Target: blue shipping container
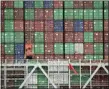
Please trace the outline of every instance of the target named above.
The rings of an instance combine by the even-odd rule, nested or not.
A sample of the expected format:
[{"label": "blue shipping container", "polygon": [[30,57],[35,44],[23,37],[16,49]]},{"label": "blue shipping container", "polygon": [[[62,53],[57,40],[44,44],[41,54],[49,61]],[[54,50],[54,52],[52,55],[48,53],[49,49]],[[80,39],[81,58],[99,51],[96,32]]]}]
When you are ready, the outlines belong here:
[{"label": "blue shipping container", "polygon": [[24,55],[15,55],[15,59],[24,59]]},{"label": "blue shipping container", "polygon": [[54,23],[54,31],[57,32],[55,31],[59,32],[62,32],[63,30],[63,21],[61,20],[55,20]]},{"label": "blue shipping container", "polygon": [[74,31],[77,32],[82,32],[83,30],[83,21],[81,20],[78,20],[74,21]]},{"label": "blue shipping container", "polygon": [[26,1],[24,2],[25,4],[25,8],[34,8],[34,1]]},{"label": "blue shipping container", "polygon": [[24,54],[24,44],[15,44],[15,54]]},{"label": "blue shipping container", "polygon": [[44,8],[53,8],[53,1],[44,1]]},{"label": "blue shipping container", "polygon": [[15,44],[15,50],[24,50],[24,44]]}]

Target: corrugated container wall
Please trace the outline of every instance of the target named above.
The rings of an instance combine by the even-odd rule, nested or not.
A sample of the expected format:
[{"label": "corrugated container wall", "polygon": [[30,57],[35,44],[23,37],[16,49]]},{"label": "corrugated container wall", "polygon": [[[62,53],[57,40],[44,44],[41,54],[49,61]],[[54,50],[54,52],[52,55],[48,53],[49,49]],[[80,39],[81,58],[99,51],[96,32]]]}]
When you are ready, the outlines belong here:
[{"label": "corrugated container wall", "polygon": [[2,7],[1,12],[1,18],[2,16],[1,23],[1,32],[2,30],[1,38],[2,38],[1,42],[2,52],[3,58],[5,58],[5,54],[10,55],[8,54],[12,54],[14,59],[20,58],[24,58],[24,48],[21,49],[23,50],[16,50],[17,45],[21,45],[19,44],[25,45],[26,40],[31,40],[34,45],[34,58],[37,59],[41,58],[45,59],[50,58],[54,59],[54,60],[59,58],[76,60],[77,59],[82,59],[86,60],[87,56],[90,60],[90,56],[93,60],[96,60],[96,56],[98,61],[101,57],[102,56],[104,60],[108,58],[107,50],[109,39],[109,25],[108,6],[108,2],[96,1],[63,1],[12,1],[3,1],[1,7]]},{"label": "corrugated container wall", "polygon": [[[1,58],[3,62],[6,59],[10,63],[9,59],[13,59],[12,64],[16,60],[23,60],[24,58],[25,50],[24,45],[27,40],[31,40],[33,47],[34,59],[45,59],[43,60],[50,59],[55,60],[59,59],[63,59],[68,60],[68,59],[75,60],[98,60],[108,60],[109,58],[109,26],[109,2],[107,1],[70,1],[72,0],[66,1],[68,0],[60,1],[62,0],[54,1],[53,0],[49,1],[45,0],[46,1],[2,1],[1,8],[1,46]],[[88,73],[87,75],[83,76],[74,75],[70,78],[72,78],[71,84],[74,85],[74,84],[78,85],[81,77],[81,84],[83,85],[85,82],[89,77]],[[48,82],[44,75],[38,75],[38,87],[40,88],[42,84],[48,84]],[[100,79],[101,76],[96,76],[92,79],[92,83],[94,86],[97,82],[95,81],[101,81]],[[18,84],[22,82],[21,80],[13,82],[14,81],[9,81],[8,80],[7,85],[13,85],[13,83]],[[104,78],[106,82],[107,80],[103,76],[101,77]],[[86,68],[81,68],[86,70],[87,70],[87,66]],[[76,69],[79,70],[78,66]],[[56,82],[55,80],[52,81]],[[101,84],[101,82],[100,83],[97,84]]]}]

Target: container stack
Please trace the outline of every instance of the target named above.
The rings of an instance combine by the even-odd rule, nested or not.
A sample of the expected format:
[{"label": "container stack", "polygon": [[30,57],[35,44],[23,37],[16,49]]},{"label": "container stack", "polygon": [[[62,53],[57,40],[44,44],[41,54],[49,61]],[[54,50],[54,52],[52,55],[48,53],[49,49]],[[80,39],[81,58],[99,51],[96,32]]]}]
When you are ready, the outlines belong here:
[{"label": "container stack", "polygon": [[[89,59],[93,60],[97,60],[108,59],[108,40],[109,42],[108,36],[109,38],[108,29],[108,2],[97,1],[91,2],[93,1],[64,1],[66,2],[60,1],[9,1],[5,1],[3,2],[2,3],[2,21],[1,19],[2,25],[2,34],[1,32],[2,38],[2,49],[4,49],[3,53],[2,51],[2,58],[6,58],[3,55],[5,54],[8,56],[13,56],[14,59],[22,59],[24,55],[24,47],[19,46],[21,45],[20,44],[24,46],[27,40],[31,40],[34,46],[33,48],[34,56],[35,59],[41,59],[39,58],[46,59],[61,59],[59,58],[66,59],[78,60],[80,59],[89,60]],[[18,49],[21,47],[22,50],[21,54]]]},{"label": "container stack", "polygon": [[[109,26],[109,2],[107,1],[60,1],[48,1],[44,0],[46,1],[2,1],[1,8],[1,54],[2,52],[1,59],[2,61],[11,59],[13,60],[8,62],[14,63],[17,60],[23,60],[24,58],[25,48],[25,43],[27,40],[31,40],[33,47],[34,58],[32,59],[41,59],[45,60],[50,59],[55,60],[60,59],[69,60],[67,59],[76,60],[82,60],[86,61],[93,60],[91,61],[108,60],[109,58]],[[88,80],[89,76],[88,74],[83,76],[79,76],[73,75],[72,78],[71,84],[73,84],[78,85],[80,77],[81,77],[82,84],[86,83],[83,81]],[[42,80],[39,74],[39,78],[38,81],[39,85],[47,83],[46,79],[41,82]],[[101,76],[97,76],[92,80],[100,81]],[[86,67],[82,69],[88,71],[88,67]],[[104,77],[103,75],[102,78],[106,81],[108,81]],[[45,75],[41,77],[45,78]],[[78,67],[77,70],[79,70]]]}]

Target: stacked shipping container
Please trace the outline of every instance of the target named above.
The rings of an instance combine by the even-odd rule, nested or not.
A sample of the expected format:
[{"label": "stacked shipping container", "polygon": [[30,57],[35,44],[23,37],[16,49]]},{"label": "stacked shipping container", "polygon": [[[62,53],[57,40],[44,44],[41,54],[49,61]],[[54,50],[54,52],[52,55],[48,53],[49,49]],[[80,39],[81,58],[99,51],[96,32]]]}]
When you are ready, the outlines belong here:
[{"label": "stacked shipping container", "polygon": [[[83,60],[102,60],[109,59],[109,50],[108,52],[109,44],[109,16],[108,12],[109,8],[108,9],[109,2],[105,1],[74,1],[2,1],[1,8],[2,6],[1,13],[1,38],[2,38],[1,42],[2,54],[1,56],[2,60],[9,59],[17,60],[22,60],[24,57],[24,47],[25,43],[27,40],[31,40],[34,46],[33,48],[34,58],[35,59],[55,59],[53,60],[60,59]],[[77,85],[79,80],[79,76],[75,76],[76,80],[72,81],[72,83],[77,80]],[[85,79],[82,75],[83,80],[88,78],[89,76],[88,74]]]},{"label": "stacked shipping container", "polygon": [[[80,1],[82,2],[77,1],[71,2],[73,1],[64,1],[66,2],[60,1],[13,1],[3,1],[2,4],[2,17],[1,21],[2,27],[1,32],[2,30],[2,45],[4,45],[0,47],[5,50],[2,53],[3,55],[6,54],[6,56],[13,56],[13,58],[18,59],[22,59],[24,55],[24,45],[27,40],[31,40],[34,45],[34,51],[33,49],[35,59],[39,58],[48,59],[60,59],[58,58],[70,59],[74,60],[75,59],[82,59],[87,60],[91,59],[93,60],[108,59],[108,44],[109,40],[108,38],[109,36],[108,31],[109,33],[108,22],[108,2],[97,1],[91,2],[93,1]],[[16,50],[20,48],[21,48],[22,52],[18,50]],[[2,57],[2,58],[6,58],[7,57]]]}]

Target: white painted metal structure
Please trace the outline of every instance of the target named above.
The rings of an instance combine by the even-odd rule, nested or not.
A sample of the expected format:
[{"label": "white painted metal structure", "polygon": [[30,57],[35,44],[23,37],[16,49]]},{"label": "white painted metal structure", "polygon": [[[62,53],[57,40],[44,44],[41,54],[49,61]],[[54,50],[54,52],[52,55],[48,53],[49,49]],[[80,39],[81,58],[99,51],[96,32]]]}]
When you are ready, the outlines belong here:
[{"label": "white painted metal structure", "polygon": [[[84,89],[85,88],[86,88],[89,83],[91,88],[92,86],[91,80],[100,68],[101,66],[107,74],[108,76],[109,74],[109,70],[105,67],[108,66],[109,66],[108,63],[109,62],[100,61],[96,62],[89,60],[91,61],[80,61],[82,60],[76,61],[71,61],[70,59],[68,60],[45,60],[47,61],[41,60],[37,60],[33,59],[35,60],[19,60],[21,61],[16,60],[13,64],[13,61],[5,60],[4,64],[3,62],[2,65],[2,71],[4,71],[4,74],[1,75],[4,75],[4,88],[7,88],[6,81],[7,81],[7,77],[5,77],[9,74],[7,74],[7,70],[13,70],[6,67],[18,67],[22,66],[26,69],[22,69],[26,71],[25,76],[23,83],[19,86],[19,89],[22,89],[22,87],[28,87],[27,84],[28,86],[27,82],[31,79],[30,78],[37,67],[41,68],[40,69],[47,78],[48,80],[48,85],[47,85],[49,89],[52,85],[53,88],[59,88],[61,84],[62,85],[63,84],[68,85],[69,88],[71,88],[71,78],[70,80],[71,76],[70,78],[71,75],[70,70],[68,68],[69,63],[73,65],[74,66],[78,66],[80,67],[80,71],[79,75],[82,76],[81,69],[82,66],[89,66],[90,68],[89,73],[90,71],[90,77],[83,86],[81,83],[81,77],[80,80],[80,85],[79,83],[80,88]],[[48,73],[46,73],[44,69],[43,70],[42,66],[47,66],[48,68]],[[31,66],[33,66],[33,68],[30,73],[26,72],[28,71],[28,67]],[[92,74],[92,66],[96,66],[96,68],[94,72]],[[55,72],[56,72],[57,70],[57,74],[52,73]],[[56,77],[51,77],[54,76]],[[64,73],[65,72],[67,73]]]}]

